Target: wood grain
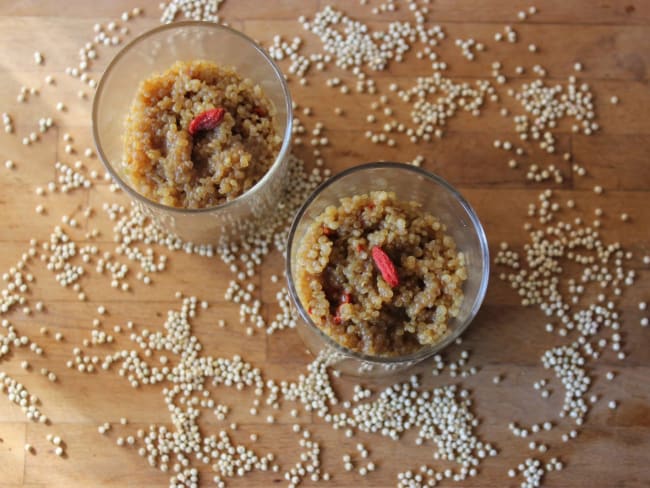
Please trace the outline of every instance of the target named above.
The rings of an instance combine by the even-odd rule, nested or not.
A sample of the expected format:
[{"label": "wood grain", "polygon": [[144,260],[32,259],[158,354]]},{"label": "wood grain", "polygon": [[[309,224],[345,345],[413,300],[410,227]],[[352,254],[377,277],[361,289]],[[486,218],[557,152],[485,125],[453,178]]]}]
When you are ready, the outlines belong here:
[{"label": "wood grain", "polygon": [[[601,132],[592,138],[573,134],[569,123],[557,128],[557,154],[548,155],[531,144],[519,144],[511,117],[503,117],[489,101],[479,118],[461,114],[451,120],[441,141],[415,145],[399,137],[395,148],[370,144],[364,133],[373,127],[365,121],[377,96],[341,93],[324,85],[334,75],[353,88],[354,77],[332,67],[323,72],[311,71],[306,87],[289,77],[298,117],[310,129],[321,120],[331,144],[322,150],[327,166],[336,172],[362,162],[381,160],[407,161],[422,154],[425,168],[440,174],[461,190],[482,218],[493,254],[502,240],[520,249],[529,239],[523,229],[527,207],[548,184],[527,184],[524,169],[531,163],[558,165],[566,181],[553,187],[558,201],[577,200],[576,210],[562,210],[562,218],[592,220],[596,207],[604,210],[602,233],[608,243],[618,241],[635,254],[630,262],[640,277],[621,299],[626,360],[620,362],[610,350],[591,367],[592,393],[600,396],[575,442],[561,443],[560,436],[574,427],[558,417],[564,389],[538,361],[543,350],[563,342],[543,329],[548,319],[535,309],[521,307],[517,296],[494,270],[485,304],[460,345],[451,346],[445,355],[455,359],[463,348],[472,351],[469,364],[479,368],[478,374],[461,382],[473,395],[479,435],[499,447],[499,455],[482,463],[479,476],[462,483],[468,487],[519,486],[505,474],[529,455],[527,442],[508,433],[507,423],[553,421],[558,427],[538,437],[552,448],[543,458],[558,456],[567,469],[546,475],[543,486],[569,488],[647,487],[650,474],[646,456],[650,446],[650,343],[647,330],[639,326],[638,301],[650,299],[649,271],[640,258],[650,253],[648,199],[650,195],[650,120],[648,116],[650,53],[650,3],[645,1],[546,0],[538,3],[539,14],[519,23],[516,11],[528,7],[505,0],[437,0],[430,2],[430,23],[439,23],[449,36],[435,52],[450,65],[449,78],[468,81],[489,77],[491,62],[502,61],[504,74],[515,84],[530,80],[533,64],[545,66],[550,84],[566,81],[578,59],[586,68],[578,77],[589,83],[595,95]],[[0,368],[39,396],[52,425],[29,424],[20,410],[0,395],[0,488],[150,487],[167,485],[169,475],[149,467],[133,448],[117,447],[114,439],[154,424],[169,425],[169,416],[160,387],[133,388],[113,371],[82,374],[65,367],[74,347],[90,336],[98,305],[108,308],[100,326],[108,332],[132,319],[136,330],[161,328],[168,310],[179,307],[175,293],[195,294],[211,303],[193,322],[193,330],[209,355],[227,357],[238,354],[262,369],[267,378],[296,379],[311,359],[295,331],[247,336],[236,306],[223,300],[231,275],[221,261],[173,252],[166,272],[153,275],[151,287],[135,280],[136,266],[132,265],[129,293],[111,289],[109,276],[91,273],[80,281],[89,300],[80,302],[75,291],[61,287],[38,260],[28,266],[35,279],[28,297],[31,304],[43,300],[46,310],[28,315],[17,309],[6,318],[45,349],[42,358],[21,347],[0,362]],[[55,178],[55,161],[71,164],[78,160],[104,176],[100,161],[82,156],[85,148],[93,146],[90,128],[91,89],[63,72],[76,62],[79,48],[92,37],[93,23],[114,20],[134,6],[132,0],[86,1],[0,0],[0,110],[12,113],[17,134],[0,133],[0,163],[12,158],[17,169],[0,168],[0,218],[0,270],[9,270],[29,247],[29,239],[45,242],[64,214],[76,218],[81,226],[69,233],[79,243],[92,228],[101,232],[93,242],[103,251],[114,252],[113,225],[101,208],[105,202],[129,205],[125,195],[111,192],[107,181],[97,180],[92,189],[38,196],[34,190]],[[261,452],[273,451],[284,468],[298,461],[300,449],[291,424],[305,425],[321,444],[323,468],[332,474],[331,487],[394,486],[396,472],[424,464],[446,466],[432,460],[433,446],[416,447],[412,431],[397,442],[361,433],[351,440],[302,409],[297,420],[288,415],[292,404],[251,416],[252,393],[211,387],[214,398],[234,407],[225,422],[206,412],[199,421],[207,434],[238,422],[233,438]],[[265,44],[278,32],[287,40],[300,35],[308,52],[318,51],[320,42],[295,20],[329,4],[378,28],[391,21],[411,19],[406,7],[378,16],[357,0],[224,1],[221,18]],[[388,93],[391,82],[405,89],[430,72],[430,63],[408,56],[406,61],[374,74],[380,93]],[[283,258],[273,251],[255,279],[269,319],[279,310],[274,298],[281,285],[271,283],[270,275],[283,276]],[[364,442],[379,469],[365,477],[343,471],[341,454],[355,451],[356,442]],[[129,37],[159,24],[158,1],[141,2],[146,15],[129,22]],[[228,486],[284,486],[281,474],[256,473],[228,481]],[[398,379],[334,379],[340,397],[349,399],[357,382],[378,390]],[[452,40],[471,36],[489,46],[472,64],[463,59]],[[507,168],[511,155],[492,146],[493,139],[510,140],[526,149],[518,169]],[[22,146],[22,137],[37,128],[37,119],[50,115],[56,126],[35,144]],[[115,333],[115,343],[91,348],[99,357],[130,346],[129,332]],[[427,363],[416,366],[426,388],[456,382],[446,374],[434,378]],[[119,48],[103,46],[90,74],[95,80]],[[494,43],[493,34],[512,24],[521,38],[517,44]],[[63,437],[67,455],[58,459],[46,437],[49,432]],[[550,380],[552,395],[544,401],[531,385],[542,377]],[[22,85],[40,89],[25,105],[15,100]],[[581,178],[560,155],[571,151],[574,161],[588,170]],[[391,99],[396,119],[408,121],[407,106]],[[314,157],[309,146],[297,146],[294,152],[312,164]],[[45,66],[35,66],[32,56],[35,49],[44,52]],[[63,134],[71,133],[75,152],[67,155]],[[58,378],[54,384],[39,373],[42,367],[55,372]],[[107,421],[115,426],[103,437],[96,427]],[[540,46],[539,54],[527,53],[529,42]],[[48,73],[57,78],[54,87],[43,82]],[[603,196],[592,192],[596,183],[606,187]],[[612,398],[621,404],[615,411],[606,407]],[[615,381],[604,380],[606,371],[616,371]],[[68,107],[66,113],[54,110],[60,100]],[[515,114],[519,107],[505,99],[504,104]],[[273,426],[265,422],[267,413],[277,416]],[[527,67],[524,76],[514,75],[518,65]],[[205,486],[211,486],[209,471],[203,469]],[[302,116],[303,107],[312,107],[314,115]],[[82,215],[88,206],[95,211],[89,219]],[[614,93],[621,99],[618,105],[608,103]],[[40,203],[47,209],[44,215],[34,213]],[[491,382],[496,374],[504,378],[498,386]],[[24,452],[25,442],[34,446],[34,453]],[[629,223],[619,220],[622,212],[630,214]],[[78,90],[88,93],[87,100],[78,99]],[[345,110],[342,117],[334,113],[335,105]],[[130,419],[127,426],[118,424],[121,416]],[[216,325],[221,318],[228,323],[223,330]],[[258,442],[248,440],[252,432],[259,434]],[[20,367],[23,360],[30,362],[29,371]],[[56,331],[64,335],[62,342],[54,339]]]}]

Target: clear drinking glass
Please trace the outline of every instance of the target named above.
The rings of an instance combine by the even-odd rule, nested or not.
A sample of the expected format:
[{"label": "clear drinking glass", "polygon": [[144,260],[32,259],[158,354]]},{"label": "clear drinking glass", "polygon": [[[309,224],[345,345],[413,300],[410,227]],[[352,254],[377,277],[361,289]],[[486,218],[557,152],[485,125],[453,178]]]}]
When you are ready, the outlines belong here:
[{"label": "clear drinking glass", "polygon": [[[453,341],[465,330],[477,313],[486,294],[489,272],[489,251],[485,233],[474,211],[464,198],[448,183],[438,176],[407,164],[382,162],[357,166],[336,175],[321,185],[306,201],[294,219],[288,241],[286,271],[290,295],[300,317],[297,330],[308,347],[315,354],[325,354],[329,364],[342,372],[355,375],[383,376],[403,370],[435,354]],[[378,190],[393,191],[400,200],[415,201],[421,204],[423,211],[431,213],[447,226],[447,232],[454,238],[458,249],[465,254],[468,277],[463,286],[464,298],[458,317],[448,322],[448,333],[438,342],[407,356],[391,357],[369,356],[352,351],[340,345],[324,333],[312,320],[300,301],[295,287],[294,278],[300,265],[296,258],[302,237],[310,224],[327,206],[339,204],[339,199]]]},{"label": "clear drinking glass", "polygon": [[[144,212],[151,216],[164,228],[185,240],[197,243],[218,243],[222,239],[237,236],[251,228],[274,208],[281,194],[288,168],[292,127],[292,107],[290,93],[281,71],[262,49],[244,34],[224,26],[205,22],[178,22],[153,29],[136,38],[119,52],[107,68],[99,84],[93,103],[93,133],[98,153],[108,171],[124,191],[128,193]],[[240,75],[257,83],[274,104],[277,112],[276,119],[278,133],[283,135],[283,143],[275,161],[262,179],[253,187],[236,199],[218,206],[201,209],[181,209],[163,205],[148,199],[134,190],[123,178],[122,169],[125,119],[140,82],[154,73],[166,71],[177,60],[187,61],[196,59],[208,60],[223,66],[233,66]]]}]

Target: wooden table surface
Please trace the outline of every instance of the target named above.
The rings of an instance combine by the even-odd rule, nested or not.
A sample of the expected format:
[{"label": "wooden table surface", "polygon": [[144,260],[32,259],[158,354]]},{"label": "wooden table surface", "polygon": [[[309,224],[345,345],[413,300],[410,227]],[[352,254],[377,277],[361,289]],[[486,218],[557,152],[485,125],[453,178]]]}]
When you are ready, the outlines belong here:
[{"label": "wooden table surface", "polygon": [[[331,75],[355,83],[351,74],[331,67],[325,74],[310,70],[306,87],[293,78],[290,87],[299,107],[313,107],[313,116],[298,115],[309,129],[322,120],[331,144],[323,150],[325,164],[335,172],[361,162],[381,159],[412,160],[418,153],[426,157],[423,167],[441,175],[464,192],[485,226],[493,256],[504,239],[518,250],[530,239],[523,229],[528,204],[545,188],[554,188],[560,200],[575,199],[575,215],[589,221],[596,207],[604,209],[602,236],[633,252],[638,279],[619,299],[625,360],[619,361],[611,351],[587,365],[593,384],[590,391],[599,396],[575,440],[564,444],[559,438],[575,425],[558,417],[564,393],[562,385],[539,362],[545,349],[570,341],[543,331],[547,319],[538,309],[522,307],[514,290],[498,279],[499,267],[494,267],[485,304],[459,346],[455,345],[444,354],[451,359],[467,348],[480,373],[461,382],[472,391],[473,409],[481,421],[476,433],[498,447],[499,455],[482,462],[479,475],[460,484],[473,487],[519,486],[505,474],[528,456],[561,459],[567,468],[545,475],[544,487],[650,487],[650,330],[639,325],[638,301],[650,299],[649,272],[641,257],[650,253],[650,161],[650,84],[650,1],[539,0],[537,14],[522,24],[516,14],[531,3],[502,0],[433,0],[430,22],[439,23],[448,35],[438,55],[449,64],[448,76],[454,79],[491,79],[490,63],[501,60],[513,88],[529,78],[514,76],[513,66],[540,64],[548,70],[548,79],[563,83],[571,73],[588,83],[595,94],[600,131],[592,136],[571,133],[569,125],[557,128],[557,153],[548,155],[533,147],[524,161],[556,164],[566,176],[563,184],[528,184],[524,169],[508,169],[508,154],[492,146],[494,138],[517,140],[511,120],[501,117],[492,105],[478,119],[463,113],[451,120],[442,140],[418,145],[401,142],[394,148],[372,144],[363,135],[373,96],[333,92],[324,83]],[[133,320],[137,327],[161,328],[167,310],[178,308],[177,290],[211,303],[192,323],[208,354],[229,357],[237,353],[261,368],[267,378],[295,380],[311,361],[294,330],[248,337],[238,319],[238,306],[223,300],[230,274],[220,260],[158,249],[169,256],[169,268],[146,287],[130,273],[131,292],[112,290],[109,277],[89,267],[82,281],[88,300],[81,303],[72,289],[60,286],[38,258],[28,266],[34,277],[28,297],[31,315],[16,307],[3,317],[43,347],[43,357],[21,347],[0,360],[0,369],[20,382],[40,398],[51,425],[28,422],[20,409],[0,394],[0,487],[123,487],[167,486],[169,475],[149,467],[133,448],[116,446],[116,440],[152,423],[171,424],[160,385],[134,389],[114,371],[85,375],[64,366],[89,334],[99,305],[105,306],[104,329]],[[103,202],[127,203],[126,195],[110,192],[108,181],[95,183],[91,189],[38,196],[34,190],[55,178],[54,162],[83,160],[88,170],[102,170],[99,160],[82,156],[91,145],[91,89],[63,72],[78,61],[78,51],[92,36],[94,22],[119,21],[120,13],[137,5],[128,0],[96,1],[0,0],[0,111],[13,115],[15,134],[0,133],[0,180],[5,190],[0,198],[0,270],[9,270],[29,247],[30,238],[44,243],[65,214],[78,220],[80,228],[69,230],[78,244],[92,228],[102,231],[93,242],[103,251],[114,251],[112,223],[102,210]],[[334,475],[330,486],[395,486],[398,471],[441,465],[432,459],[433,446],[416,446],[410,433],[397,442],[360,432],[350,440],[318,418],[303,413],[299,418],[321,443],[323,467]],[[379,28],[390,20],[410,18],[404,4],[394,13],[376,16],[358,1],[290,0],[273,1],[227,0],[221,7],[222,19],[268,46],[274,34],[303,37],[306,52],[318,52],[321,43],[295,20],[331,4]],[[251,431],[260,434],[255,448],[275,451],[283,468],[298,461],[298,440],[291,430],[290,404],[282,408],[274,425],[265,424],[266,412],[254,417],[247,413],[251,395],[217,388],[213,394],[234,406],[225,423],[206,413],[200,422],[205,434],[238,422],[233,437],[247,444]],[[373,75],[382,94],[393,80],[405,87],[430,71],[429,64],[408,56],[405,62]],[[528,451],[528,439],[515,438],[506,427],[511,420],[526,424],[550,420],[558,426],[541,437],[551,447],[546,455]],[[281,272],[283,259],[273,253],[257,278],[267,318],[276,313],[275,295],[281,284],[272,284],[270,275]],[[357,441],[367,445],[378,470],[365,477],[342,470],[341,453],[354,451]],[[130,36],[159,24],[158,1],[141,2],[145,15],[129,22]],[[487,49],[475,63],[464,60],[452,40],[471,36],[486,43]],[[285,486],[280,474],[256,473],[228,481],[228,486]],[[356,382],[378,389],[396,380],[339,379],[335,384],[341,398],[349,398]],[[53,117],[55,124],[37,143],[24,147],[21,138],[37,128],[40,117]],[[447,374],[433,378],[430,363],[417,367],[425,387],[459,382]],[[516,44],[494,43],[493,34],[507,24],[515,25],[521,39]],[[90,75],[96,79],[119,47],[102,47]],[[67,456],[58,459],[45,436],[49,433],[63,437]],[[579,178],[560,155],[568,150],[588,174]],[[550,380],[551,396],[544,401],[532,385],[542,377]],[[116,345],[95,347],[100,354],[130,345],[128,334],[117,334]],[[25,103],[16,102],[22,85],[40,90]],[[77,154],[66,154],[63,133],[70,132]],[[311,164],[314,155],[307,144],[295,152]],[[115,425],[107,436],[99,435],[96,428],[106,421]],[[45,56],[44,66],[35,65],[32,53],[38,49]],[[39,373],[44,367],[59,377],[54,383]],[[332,94],[346,116],[333,114]],[[533,58],[526,47],[533,42],[540,48]],[[3,167],[6,158],[16,162],[13,171]],[[57,79],[53,86],[43,82],[48,73]],[[68,107],[64,113],[54,109],[60,100]],[[37,300],[45,303],[42,313],[33,309]],[[229,325],[221,330],[215,323],[223,317]],[[615,411],[606,407],[611,399],[620,403]],[[585,66],[579,74],[572,67],[578,60]],[[591,189],[598,184],[606,190],[600,196]],[[604,379],[609,370],[617,372],[614,381]],[[613,94],[621,98],[618,106],[608,102]],[[77,97],[79,89],[90,94],[85,101]],[[39,203],[46,207],[43,216],[34,211]],[[491,379],[499,373],[504,379],[496,386]],[[207,471],[201,486],[212,486]],[[630,214],[629,222],[620,221],[622,211]],[[56,331],[64,333],[62,342],[53,339]],[[89,218],[83,215],[87,206],[95,210]],[[50,328],[47,337],[39,333],[40,327]],[[33,445],[32,454],[23,450],[26,443]],[[20,367],[23,360],[31,364],[29,371]]]}]

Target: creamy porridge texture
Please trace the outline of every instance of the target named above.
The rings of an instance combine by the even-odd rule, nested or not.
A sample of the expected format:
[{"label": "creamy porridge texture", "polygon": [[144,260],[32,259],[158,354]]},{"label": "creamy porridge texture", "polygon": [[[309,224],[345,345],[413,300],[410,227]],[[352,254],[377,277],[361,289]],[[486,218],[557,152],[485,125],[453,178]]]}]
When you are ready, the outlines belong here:
[{"label": "creamy porridge texture", "polygon": [[329,206],[311,223],[299,245],[296,287],[300,300],[316,325],[341,345],[353,351],[375,356],[395,356],[411,353],[440,340],[447,330],[449,320],[457,316],[463,299],[462,286],[467,277],[464,255],[457,250],[453,238],[446,234],[446,227],[434,216],[423,211],[418,203],[398,200],[393,192],[378,191],[341,199],[340,206]]},{"label": "creamy porridge texture", "polygon": [[200,208],[216,206],[240,196],[262,178],[274,161],[282,142],[275,125],[275,108],[259,86],[249,79],[244,79],[231,68],[219,66],[209,61],[195,60],[187,62],[178,61],[162,74],[155,74],[141,83],[126,121],[124,161],[124,174],[128,182],[140,193],[150,199],[169,206],[184,208]]}]

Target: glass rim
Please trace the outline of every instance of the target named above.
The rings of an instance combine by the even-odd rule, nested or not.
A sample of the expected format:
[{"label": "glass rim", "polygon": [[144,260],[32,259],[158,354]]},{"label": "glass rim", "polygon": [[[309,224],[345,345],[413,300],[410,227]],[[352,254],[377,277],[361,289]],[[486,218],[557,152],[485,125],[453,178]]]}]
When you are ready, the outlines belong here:
[{"label": "glass rim", "polygon": [[[355,166],[338,173],[319,185],[302,205],[293,220],[287,240],[285,271],[289,294],[301,318],[309,329],[314,330],[327,344],[338,352],[362,361],[385,365],[397,364],[412,361],[417,362],[430,356],[443,349],[463,333],[476,316],[486,295],[489,278],[490,263],[488,242],[485,232],[475,211],[467,201],[454,187],[441,177],[429,171],[405,163],[391,162],[372,162]],[[340,180],[351,174],[377,168],[411,172],[439,184],[449,192],[463,208],[469,217],[479,241],[483,261],[481,282],[471,310],[466,320],[462,323],[451,333],[438,342],[408,355],[394,356],[373,356],[351,350],[341,345],[324,332],[311,319],[298,297],[293,278],[291,267],[292,262],[291,255],[297,228],[304,214],[313,202],[323,191]]]},{"label": "glass rim", "polygon": [[[162,25],[146,31],[136,37],[123,47],[112,59],[102,74],[93,99],[92,116],[92,125],[93,139],[100,160],[111,176],[125,192],[137,201],[164,211],[181,215],[187,215],[209,213],[221,210],[240,203],[253,197],[282,165],[283,160],[288,156],[290,150],[293,125],[293,108],[291,95],[287,83],[281,70],[260,45],[244,33],[225,25],[202,21],[180,21]],[[273,163],[260,180],[245,192],[234,199],[214,206],[201,208],[182,208],[169,206],[150,199],[138,192],[121,177],[108,160],[100,142],[100,137],[96,122],[98,118],[100,96],[104,93],[107,76],[113,71],[123,57],[134,47],[144,40],[161,32],[174,30],[183,27],[197,27],[224,31],[239,37],[251,45],[271,67],[280,83],[285,104],[286,114],[286,124],[281,147]]]}]

